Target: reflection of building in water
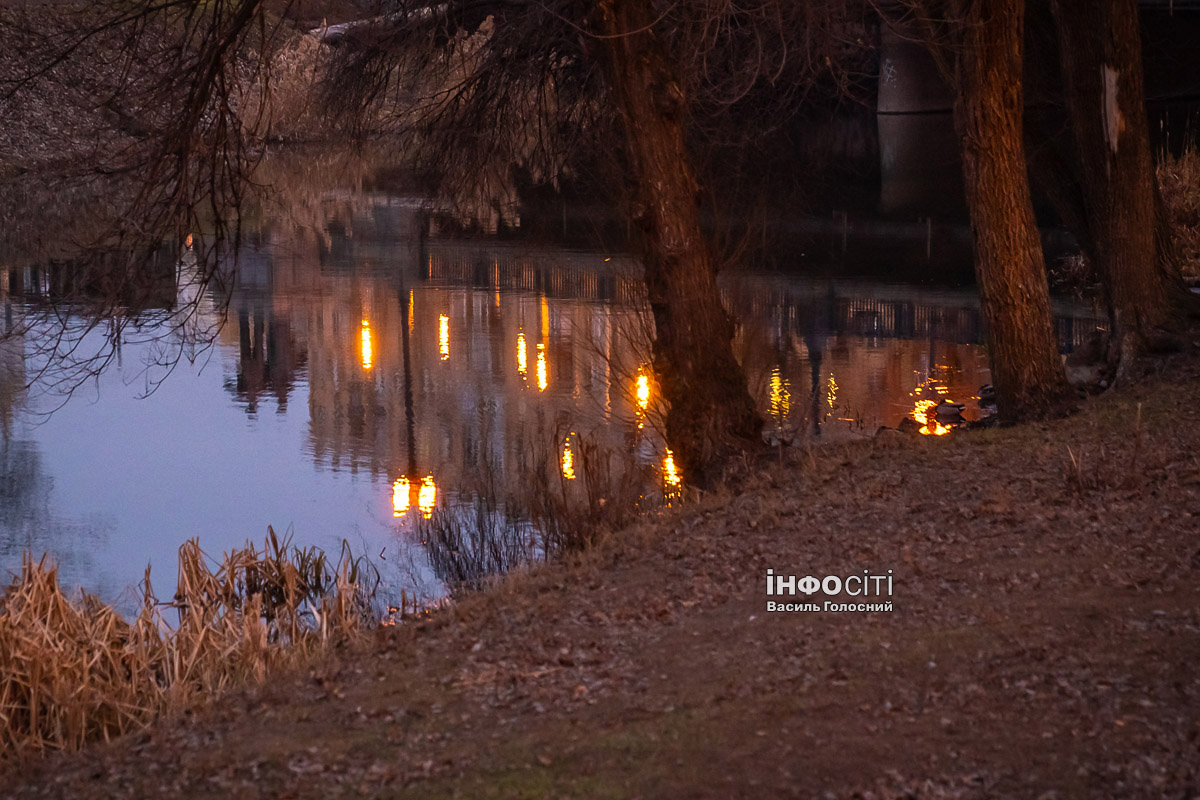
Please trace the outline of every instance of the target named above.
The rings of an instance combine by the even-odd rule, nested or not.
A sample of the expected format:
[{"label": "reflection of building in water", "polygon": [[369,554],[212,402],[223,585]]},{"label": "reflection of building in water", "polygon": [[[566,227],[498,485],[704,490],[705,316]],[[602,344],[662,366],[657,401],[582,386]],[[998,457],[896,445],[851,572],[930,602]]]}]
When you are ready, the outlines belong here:
[{"label": "reflection of building in water", "polygon": [[[642,424],[656,393],[645,342],[648,326],[640,314],[643,287],[631,262],[591,254],[521,250],[491,242],[425,241],[414,208],[380,203],[320,229],[271,233],[271,242],[244,266],[233,300],[239,355],[237,391],[252,408],[261,394],[273,390],[283,401],[299,370],[307,369],[310,447],[317,463],[370,476],[391,488],[392,515],[405,518],[427,513],[441,498],[478,487],[485,474],[500,493],[516,489],[536,463],[549,463],[562,481],[583,474],[583,441],[600,432],[610,444],[660,468],[668,492],[681,478]],[[743,322],[736,341],[764,411],[780,432],[896,423],[915,409],[917,388],[940,386],[961,402],[988,380],[977,301],[968,295],[734,274],[724,280],[725,299]],[[1095,324],[1064,314],[1059,323],[1082,332]]]},{"label": "reflection of building in water", "polygon": [[196,250],[204,245],[189,234],[183,245],[181,256],[175,270],[175,308],[179,333],[185,346],[204,346],[210,342],[217,330],[216,304],[209,290],[209,278],[207,271],[198,258]]},{"label": "reflection of building in water", "polygon": [[[820,334],[850,335],[871,339],[915,338],[967,344],[982,344],[984,331],[978,296],[974,289],[924,289],[912,286],[782,277],[776,274],[735,274],[723,276],[722,291],[726,304],[738,317],[761,320],[777,341],[785,331],[816,331]],[[1098,320],[1090,310],[1066,304],[1055,304],[1055,322],[1061,350],[1068,353],[1087,340],[1097,329]]]},{"label": "reflection of building in water", "polygon": [[[979,414],[974,402],[979,386],[990,381],[978,300],[973,290],[939,291],[892,285],[782,278],[777,275],[733,275],[722,283],[726,302],[744,324],[735,343],[773,429],[790,432],[848,429],[871,433],[880,425],[894,425],[906,415],[925,425],[924,409],[943,399],[966,403],[968,419]],[[1061,348],[1070,350],[1097,330],[1097,321],[1088,311],[1063,306],[1055,309]]]},{"label": "reflection of building in water", "polygon": [[248,413],[257,413],[262,396],[274,396],[279,413],[286,411],[289,394],[305,364],[306,354],[293,333],[291,310],[298,297],[302,297],[314,286],[298,278],[294,270],[276,269],[264,250],[248,249],[239,260],[236,282],[229,309],[230,323],[222,331],[222,338],[227,342],[235,335],[239,355],[234,376],[226,380],[226,385],[245,405]]},{"label": "reflection of building in water", "polygon": [[632,419],[633,386],[612,386],[613,358],[637,365],[645,356],[632,356],[633,340],[618,330],[632,313],[595,300],[636,297],[638,281],[627,263],[570,254],[498,253],[494,246],[435,243],[425,248],[408,220],[414,209],[385,205],[320,231],[271,235],[271,246],[245,257],[230,309],[237,321],[238,375],[232,387],[253,409],[260,394],[272,390],[285,393],[300,366],[307,370],[310,444],[315,459],[336,469],[367,473],[392,486],[393,516],[429,513],[445,491],[458,491],[486,470],[494,480],[518,482],[529,459],[561,449],[568,419],[578,417],[595,423],[622,414]]},{"label": "reflection of building in water", "polygon": [[139,252],[133,262],[127,250],[89,250],[85,256],[77,254],[44,263],[31,263],[3,270],[8,273],[8,291],[11,296],[31,305],[53,305],[59,309],[110,312],[115,310],[135,314],[166,310],[175,307],[176,298],[178,255],[171,247],[164,245],[154,250]]},{"label": "reflection of building in water", "polygon": [[416,238],[413,219],[417,208],[404,200],[363,194],[332,193],[312,205],[290,209],[286,221],[260,234],[255,246],[245,247],[237,263],[237,279],[229,309],[238,326],[227,325],[222,335],[228,344],[236,329],[239,358],[236,378],[226,383],[254,412],[262,395],[273,395],[282,411],[295,382],[315,356],[312,345],[337,330],[340,337],[352,339],[356,369],[369,371],[374,366],[380,333],[369,316],[348,310],[361,304],[357,286],[369,286],[382,275],[391,273],[398,258],[406,269],[414,269],[415,257],[408,252]]},{"label": "reflection of building in water", "polygon": [[304,363],[304,353],[296,348],[287,317],[277,315],[260,304],[250,304],[235,308],[239,345],[239,359],[235,385],[236,395],[246,402],[247,411],[252,413],[258,410],[259,398],[264,395],[274,395],[279,413],[286,411],[289,392],[294,385],[297,371]]},{"label": "reflection of building in water", "polygon": [[115,521],[107,515],[76,516],[76,510],[60,508],[54,499],[54,480],[45,467],[36,442],[5,436],[0,438],[0,570],[13,573],[19,572],[22,559],[28,554],[52,553],[64,586],[89,585],[109,596],[115,596],[117,587],[109,585],[110,577],[99,574],[94,561],[95,554],[102,551],[115,527]]},{"label": "reflection of building in water", "polygon": [[[632,417],[629,400],[610,393],[612,352],[621,313],[601,304],[544,302],[538,296],[479,288],[422,286],[419,290],[392,287],[389,280],[345,276],[333,280],[325,297],[313,299],[304,328],[309,352],[311,436],[315,457],[332,465],[389,477],[396,489],[394,509],[431,473],[438,487],[460,486],[467,473],[490,467],[498,478],[520,480],[520,475],[505,473],[528,457],[527,448],[539,446],[534,432],[540,423],[549,437],[560,420],[577,415],[602,419],[622,410]],[[367,369],[356,332],[345,324],[349,314],[370,322],[372,358]],[[409,501],[404,509],[420,505]]]}]

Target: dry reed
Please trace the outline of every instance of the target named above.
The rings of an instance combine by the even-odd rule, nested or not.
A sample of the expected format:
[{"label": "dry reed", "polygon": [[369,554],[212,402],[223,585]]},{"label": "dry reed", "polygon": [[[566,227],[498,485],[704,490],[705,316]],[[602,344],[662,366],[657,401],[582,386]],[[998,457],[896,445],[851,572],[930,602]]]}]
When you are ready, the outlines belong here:
[{"label": "dry reed", "polygon": [[[336,565],[316,548],[301,550],[269,531],[262,551],[250,544],[214,563],[192,539],[180,547],[178,590],[171,603],[158,603],[146,572],[140,612],[130,621],[86,591],[71,597],[59,585],[57,568],[44,557],[38,562],[26,554],[20,574],[0,598],[0,760],[51,749],[74,749],[91,740],[105,740],[142,727],[164,712],[202,705],[233,684],[261,680],[274,669],[312,656],[327,644],[349,636],[373,616],[372,601],[378,577],[364,560],[351,558],[345,547]],[[169,623],[163,609],[177,611],[177,623]]]},{"label": "dry reed", "polygon": [[1157,168],[1158,179],[1167,215],[1182,256],[1181,268],[1184,275],[1192,279],[1200,278],[1200,148],[1194,143],[1186,145],[1179,157],[1164,151],[1160,156]]}]

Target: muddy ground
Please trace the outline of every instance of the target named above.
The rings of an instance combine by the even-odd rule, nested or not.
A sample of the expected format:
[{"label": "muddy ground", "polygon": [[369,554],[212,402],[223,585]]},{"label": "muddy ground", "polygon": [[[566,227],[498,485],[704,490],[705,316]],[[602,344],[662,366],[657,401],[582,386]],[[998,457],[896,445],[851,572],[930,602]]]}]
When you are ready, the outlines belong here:
[{"label": "muddy ground", "polygon": [[[1200,798],[1200,361],[1191,356],[1166,362],[1140,387],[1112,390],[1066,421],[931,439],[895,434],[762,462],[741,490],[701,499],[618,534],[576,560],[518,574],[419,623],[377,631],[313,669],[230,695],[210,711],[164,722],[147,733],[10,769],[0,789],[5,797],[488,797]],[[766,569],[796,576],[893,572],[891,613],[766,613]]]}]

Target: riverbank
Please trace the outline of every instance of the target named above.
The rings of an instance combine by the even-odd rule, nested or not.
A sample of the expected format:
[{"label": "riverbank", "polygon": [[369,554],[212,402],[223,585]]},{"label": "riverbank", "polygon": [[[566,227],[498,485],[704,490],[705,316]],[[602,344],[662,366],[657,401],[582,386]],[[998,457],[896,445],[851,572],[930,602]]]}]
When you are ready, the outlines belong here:
[{"label": "riverbank", "polygon": [[[1191,797],[1200,789],[1200,525],[1199,359],[1193,354],[1166,360],[1144,384],[1106,393],[1067,421],[932,439],[893,435],[764,462],[737,493],[706,498],[619,533],[574,561],[513,575],[420,623],[382,630],[311,671],[231,694],[212,711],[160,724],[150,732],[25,766],[5,778],[3,794],[15,797],[335,797],[339,796],[590,797]],[[766,570],[799,575],[893,574],[892,612],[766,613]]]}]

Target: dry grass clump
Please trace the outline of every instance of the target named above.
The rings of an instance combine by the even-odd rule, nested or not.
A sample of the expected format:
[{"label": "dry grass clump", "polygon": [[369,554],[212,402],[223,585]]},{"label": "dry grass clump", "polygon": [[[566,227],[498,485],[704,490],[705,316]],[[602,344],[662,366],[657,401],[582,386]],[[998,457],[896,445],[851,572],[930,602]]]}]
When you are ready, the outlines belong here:
[{"label": "dry grass clump", "polygon": [[476,492],[433,510],[428,517],[416,521],[416,532],[425,547],[435,574],[453,596],[481,588],[489,579],[522,565],[584,550],[612,531],[622,529],[642,514],[679,500],[680,486],[664,484],[656,462],[642,463],[632,454],[605,444],[597,433],[577,433],[564,423],[550,428],[527,431],[531,441],[522,453],[516,470],[522,477],[519,487],[504,489],[496,467],[484,467]]},{"label": "dry grass clump", "polygon": [[1166,210],[1182,255],[1181,269],[1186,277],[1200,279],[1200,146],[1190,145],[1177,157],[1165,151],[1158,162],[1157,174]]},{"label": "dry grass clump", "polygon": [[[55,565],[25,556],[20,574],[0,598],[0,758],[6,759],[44,750],[77,748],[89,740],[106,739],[141,728],[162,712],[201,705],[232,684],[262,680],[272,669],[307,658],[330,642],[349,636],[369,619],[377,575],[362,561],[351,558],[345,549],[336,565],[317,549],[300,550],[270,531],[261,552],[252,544],[226,554],[218,564],[206,556],[193,539],[180,547],[178,592],[169,604],[156,601],[146,573],[141,610],[131,622],[89,593],[70,596],[61,589]],[[175,609],[179,618],[172,626],[162,609]]]},{"label": "dry grass clump", "polygon": [[326,52],[315,37],[290,32],[278,31],[280,39],[260,71],[243,70],[243,101],[242,116],[250,132],[270,141],[312,141],[325,138],[329,132],[314,99],[318,90],[318,79],[325,66]]}]

